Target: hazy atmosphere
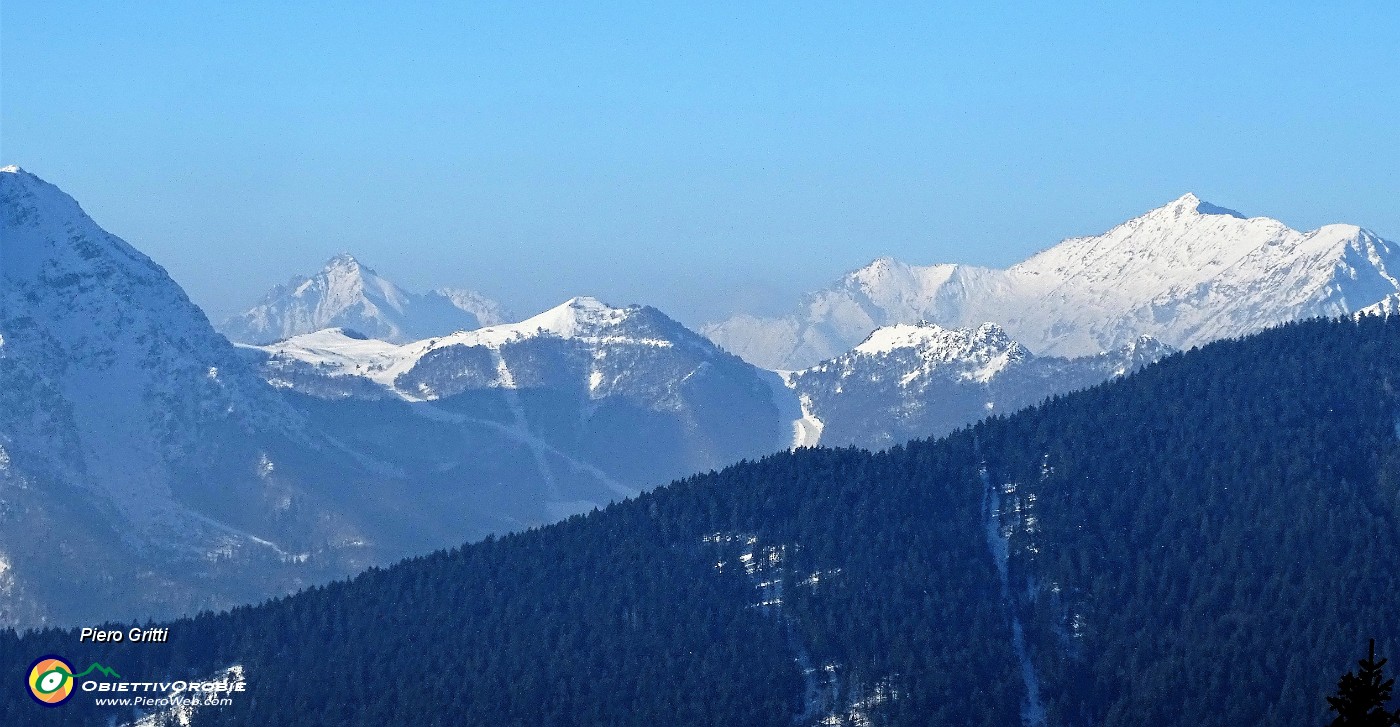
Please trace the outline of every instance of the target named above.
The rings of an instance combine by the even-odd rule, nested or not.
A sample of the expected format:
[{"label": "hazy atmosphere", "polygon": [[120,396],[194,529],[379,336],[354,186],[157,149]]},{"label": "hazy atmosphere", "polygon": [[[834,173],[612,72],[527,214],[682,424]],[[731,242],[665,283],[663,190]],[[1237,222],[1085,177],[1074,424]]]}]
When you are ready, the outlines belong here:
[{"label": "hazy atmosphere", "polygon": [[574,295],[653,304],[692,325],[740,310],[771,313],[844,272],[886,253],[916,264],[949,261],[1005,266],[1070,235],[1093,234],[1192,190],[1208,201],[1306,229],[1341,220],[1400,235],[1400,158],[1394,4],[1351,3],[1310,10],[1261,3],[1181,5],[1145,10],[1086,4],[963,10],[908,5],[875,18],[846,5],[701,4],[691,7],[589,3],[523,9],[514,3],[416,3],[386,11],[316,4],[138,4],[6,3],[3,29],[3,158],[69,190],[98,222],[155,258],[215,318],[248,306],[269,287],[347,250],[410,290],[450,285],[476,289],[527,315]]},{"label": "hazy atmosphere", "polygon": [[894,3],[90,2],[0,0],[0,676],[0,725],[243,727],[247,725],[638,727],[1239,727],[1254,725],[1400,726],[1400,567],[1400,3],[1083,4]]}]

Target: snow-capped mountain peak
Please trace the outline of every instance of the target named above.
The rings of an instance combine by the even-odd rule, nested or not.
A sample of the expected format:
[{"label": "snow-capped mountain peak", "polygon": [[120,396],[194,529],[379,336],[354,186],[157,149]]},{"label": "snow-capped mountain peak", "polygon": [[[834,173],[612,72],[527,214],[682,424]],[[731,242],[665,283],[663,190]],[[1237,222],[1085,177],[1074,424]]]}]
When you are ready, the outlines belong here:
[{"label": "snow-capped mountain peak", "polygon": [[1037,403],[1049,395],[1086,387],[1116,376],[1123,376],[1172,352],[1171,348],[1146,335],[1118,350],[1074,359],[1035,356],[997,324],[985,323],[969,328],[951,328],[923,322],[880,327],[851,351],[803,370],[785,374],[785,383],[798,394],[805,420],[819,433],[821,444],[884,447],[912,437],[943,434],[996,412],[1008,412]]},{"label": "snow-capped mountain peak", "polygon": [[1189,192],[1159,208],[1148,213],[1144,216],[1152,215],[1177,218],[1187,216],[1220,215],[1242,219],[1246,218],[1235,210],[1219,206],[1203,200],[1194,193]]},{"label": "snow-capped mountain peak", "polygon": [[1159,207],[1147,212],[1135,219],[1149,218],[1168,219],[1194,218],[1204,216],[1224,216],[1247,220],[1245,216],[1234,210],[1220,206],[1204,200],[1192,192],[1187,192],[1181,196]]},{"label": "snow-capped mountain peak", "polygon": [[[36,176],[16,170],[0,173],[0,424],[0,444],[10,465],[0,469],[0,510],[31,513],[27,525],[10,522],[0,533],[0,551],[8,551],[35,523],[68,534],[63,549],[26,549],[14,568],[45,588],[32,594],[56,614],[87,608],[78,602],[131,604],[135,592],[155,610],[190,606],[189,585],[199,580],[210,603],[267,594],[259,584],[271,571],[246,576],[255,568],[282,568],[286,545],[298,530],[261,517],[276,509],[262,490],[261,463],[293,452],[308,469],[323,465],[342,474],[354,468],[326,452],[334,446],[260,378],[160,266],[87,216],[71,197]],[[304,482],[289,465],[279,477],[292,492]],[[0,623],[14,618],[13,602],[0,603]],[[63,572],[63,579],[44,581],[38,573]]]},{"label": "snow-capped mountain peak", "polygon": [[879,328],[853,350],[861,354],[874,355],[885,354],[897,349],[912,349],[934,353],[938,357],[948,360],[966,359],[982,351],[1004,351],[1021,346],[1011,338],[1002,327],[994,323],[984,323],[973,329],[950,329],[924,321],[917,324],[898,324]]},{"label": "snow-capped mountain peak", "polygon": [[[295,375],[304,380],[314,370],[320,390],[346,396],[346,391],[328,379],[343,377],[369,380],[391,395],[413,400],[437,398],[466,387],[514,389],[531,385],[538,377],[521,377],[522,364],[514,363],[524,355],[535,355],[564,345],[573,356],[594,361],[587,373],[590,392],[600,390],[593,373],[617,367],[624,360],[650,357],[660,349],[675,349],[675,356],[698,363],[726,358],[712,342],[647,306],[615,307],[587,296],[573,298],[524,321],[470,330],[398,345],[368,338],[341,326],[298,336],[255,348],[268,357],[269,380],[276,386],[296,387]],[[630,377],[643,374],[641,370],[627,372]],[[441,382],[451,378],[450,388]]]},{"label": "snow-capped mountain peak", "polygon": [[614,307],[588,295],[570,299],[559,305],[517,323],[501,324],[473,330],[461,331],[427,341],[409,344],[409,348],[420,346],[439,348],[450,345],[484,346],[494,348],[510,342],[543,336],[594,342],[633,343],[648,345],[669,346],[677,343],[677,336],[703,340],[652,308],[641,306]]},{"label": "snow-capped mountain peak", "polygon": [[[76,201],[54,186],[14,164],[0,169],[0,192],[7,217],[6,224],[18,229],[38,229],[48,220],[73,218],[86,215]],[[89,240],[83,246],[87,254],[79,254],[75,244],[58,244],[52,240],[40,241],[24,234],[5,241],[3,264],[0,273],[10,279],[29,278],[37,274],[44,265],[63,266],[82,266],[85,255],[118,249],[123,257],[144,257],[114,237]]]},{"label": "snow-capped mountain peak", "polygon": [[[0,173],[0,521],[0,627],[157,617],[254,601],[431,549],[568,517],[665,481],[785,447],[791,436],[768,377],[649,307],[612,308],[592,299],[574,299],[524,325],[504,325],[396,344],[371,338],[348,324],[288,338],[277,344],[289,354],[230,344],[158,265],[90,220],[71,198],[31,174]],[[365,322],[394,322],[395,289],[350,256],[336,256],[316,275],[285,287],[272,302],[311,317],[326,305],[378,313]],[[412,314],[423,298],[405,293],[403,311]]]},{"label": "snow-capped mountain peak", "polygon": [[1202,200],[1195,193],[1188,192],[1156,210],[1149,211],[1148,215],[1165,215],[1175,217],[1186,215],[1198,214]]},{"label": "snow-capped mountain peak", "polygon": [[350,252],[342,252],[337,254],[328,260],[325,266],[326,269],[343,269],[349,271],[356,271],[361,267],[359,262]]},{"label": "snow-capped mountain peak", "polygon": [[319,286],[322,297],[322,305],[334,309],[342,309],[358,304],[365,306],[367,312],[381,306],[386,306],[395,312],[402,314],[409,303],[409,295],[395,284],[380,276],[373,270],[363,265],[349,253],[340,253],[327,261],[320,274],[298,287],[298,293],[304,293]]},{"label": "snow-capped mountain peak", "polygon": [[899,359],[902,372],[902,386],[949,367],[958,368],[957,377],[964,380],[987,381],[1009,365],[1027,358],[1030,354],[1023,346],[1011,338],[1003,328],[993,323],[984,323],[974,328],[950,329],[926,321],[915,324],[898,324],[877,329],[850,353],[818,366],[853,369],[869,365],[854,362],[863,357]]},{"label": "snow-capped mountain peak", "polygon": [[474,315],[481,326],[487,326],[498,325],[513,319],[511,315],[501,304],[485,296],[478,292],[460,288],[444,287],[434,291],[429,295],[435,295],[444,298],[456,308]]},{"label": "snow-capped mountain peak", "polygon": [[348,327],[372,337],[399,343],[499,323],[503,316],[500,306],[478,294],[459,290],[448,290],[417,294],[406,291],[347,253],[341,253],[329,259],[319,271],[311,277],[299,276],[273,289],[253,308],[224,322],[220,329],[232,339],[247,343],[265,343],[332,327]]},{"label": "snow-capped mountain peak", "polygon": [[805,295],[797,312],[782,318],[735,317],[704,329],[717,343],[759,365],[779,369],[801,369],[850,349],[879,327],[925,320],[956,328],[992,321],[1037,352],[1048,355],[1085,356],[1121,348],[1145,333],[1175,348],[1186,348],[1219,338],[1244,335],[1284,321],[1354,312],[1400,291],[1400,247],[1354,225],[1329,225],[1304,233],[1268,217],[1247,217],[1189,193],[1096,235],[1067,239],[1003,271],[948,263],[917,267],[883,257],[820,291]]},{"label": "snow-capped mountain peak", "polygon": [[[224,358],[234,355],[229,344],[211,330],[205,317],[160,266],[119,238],[101,229],[68,194],[34,175],[13,166],[0,173],[0,200],[4,233],[0,241],[0,291],[6,294],[0,318],[13,326],[6,338],[22,356],[26,347],[49,374],[68,377],[79,366],[57,367],[56,362],[70,357],[107,374],[120,369],[130,376],[126,394],[139,397],[143,385],[165,389],[189,371],[225,366]],[[168,344],[168,357],[158,358],[136,342]],[[51,340],[31,340],[31,336],[50,336]],[[224,378],[224,385],[232,385],[235,379]]]},{"label": "snow-capped mountain peak", "polygon": [[510,327],[524,331],[535,330],[546,331],[562,338],[596,335],[603,330],[617,326],[626,321],[635,309],[614,308],[590,296],[573,297],[562,304]]}]

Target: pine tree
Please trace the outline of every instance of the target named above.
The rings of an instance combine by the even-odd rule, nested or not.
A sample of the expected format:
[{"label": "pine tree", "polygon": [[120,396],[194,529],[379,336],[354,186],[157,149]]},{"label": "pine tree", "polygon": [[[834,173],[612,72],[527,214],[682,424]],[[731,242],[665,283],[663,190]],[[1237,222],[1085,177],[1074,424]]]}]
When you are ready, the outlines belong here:
[{"label": "pine tree", "polygon": [[1347,672],[1339,681],[1337,696],[1327,698],[1332,710],[1338,714],[1330,727],[1391,727],[1400,724],[1400,709],[1393,712],[1385,710],[1385,706],[1390,700],[1395,679],[1384,679],[1383,668],[1387,659],[1375,660],[1375,641],[1371,638],[1368,657],[1359,662],[1359,673]]}]

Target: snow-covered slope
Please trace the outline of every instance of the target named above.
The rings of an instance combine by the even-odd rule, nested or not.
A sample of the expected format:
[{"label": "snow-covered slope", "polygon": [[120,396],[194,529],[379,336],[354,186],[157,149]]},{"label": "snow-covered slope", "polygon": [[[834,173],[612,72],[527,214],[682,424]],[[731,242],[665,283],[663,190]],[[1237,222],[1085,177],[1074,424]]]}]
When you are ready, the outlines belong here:
[{"label": "snow-covered slope", "polygon": [[906,386],[917,380],[924,380],[950,366],[958,367],[957,379],[985,383],[1011,366],[1026,360],[1031,354],[1017,342],[1012,340],[998,325],[988,323],[973,329],[947,329],[931,324],[908,325],[903,324],[877,329],[849,355],[841,357],[834,365],[870,358],[886,358],[906,352],[919,362],[901,377],[900,386]]},{"label": "snow-covered slope", "polygon": [[[258,347],[243,347],[272,385],[305,396],[302,409],[319,413],[350,442],[384,436],[387,427],[382,417],[356,421],[335,412],[364,409],[366,401],[412,403],[395,411],[497,422],[510,437],[605,472],[625,488],[635,489],[788,446],[790,422],[799,416],[794,395],[776,382],[776,376],[743,362],[656,310],[646,306],[613,307],[583,296],[521,322],[484,328],[396,346],[343,329],[329,329]],[[411,432],[416,426],[411,419],[395,418],[395,426]],[[437,453],[439,460],[450,461],[457,453]],[[542,472],[554,469],[539,455]]]},{"label": "snow-covered slope", "polygon": [[[0,172],[0,613],[0,627],[145,619],[251,602],[429,550],[553,521],[694,471],[765,453],[786,444],[787,430],[762,373],[649,309],[615,309],[581,300],[519,325],[425,344],[404,371],[414,396],[398,396],[371,379],[357,379],[376,396],[327,400],[267,385],[260,372],[268,354],[257,348],[237,348],[217,332],[159,265],[96,225],[69,196],[34,176],[11,167]],[[341,331],[322,335],[326,370],[346,369],[400,348]],[[483,390],[469,386],[478,373],[496,384]],[[482,355],[491,359],[480,369],[457,365]]]},{"label": "snow-covered slope", "polygon": [[[880,445],[937,431],[1068,388],[1094,383],[1134,365],[1131,353],[1080,363],[1034,357],[995,325],[957,332],[923,325],[884,328],[833,362],[783,378],[744,362],[650,306],[612,307],[592,298],[576,298],[527,320],[396,343],[373,338],[351,325],[315,330],[262,346],[229,344],[157,264],[101,228],[59,189],[13,167],[0,178],[0,626],[158,616],[251,601],[412,554],[566,517],[679,477],[795,445],[855,442]],[[405,335],[405,315],[421,302],[344,256],[317,277],[288,288],[260,320],[293,327],[341,319]],[[855,277],[883,294],[882,305],[914,314],[921,289],[973,278],[962,268],[911,270],[891,263]],[[457,303],[490,314],[490,304],[462,294]]]},{"label": "snow-covered slope", "polygon": [[499,303],[477,292],[458,288],[445,287],[432,292],[426,295],[442,297],[458,309],[474,316],[480,326],[488,326],[497,325],[512,320],[513,316]]},{"label": "snow-covered slope", "polygon": [[912,438],[942,435],[994,413],[1008,413],[1035,404],[1051,395],[1084,388],[1133,371],[1170,353],[1170,348],[1147,336],[1113,352],[1072,359],[1036,356],[993,323],[965,329],[948,329],[928,322],[914,325],[900,324],[878,329],[852,351],[805,370],[788,373],[785,380],[799,395],[805,414],[820,427],[822,445],[834,446],[853,445],[880,449]]},{"label": "snow-covered slope", "polygon": [[1079,357],[1121,347],[1146,334],[1180,349],[1251,332],[1289,320],[1349,313],[1371,305],[1400,290],[1400,253],[1394,244],[1352,225],[1330,225],[1305,233],[1270,218],[1247,218],[1189,194],[1097,236],[1069,239],[1004,271],[960,265],[911,266],[885,257],[851,273],[831,287],[808,295],[797,312],[782,318],[737,317],[705,328],[704,332],[727,349],[759,365],[779,369],[801,369],[849,349],[878,327],[925,320],[951,327],[970,327],[991,320],[1036,352]]},{"label": "snow-covered slope", "polygon": [[[704,338],[649,307],[614,308],[590,297],[579,297],[519,323],[486,327],[399,345],[373,339],[346,328],[327,329],[252,348],[266,352],[268,380],[276,386],[297,389],[297,380],[283,376],[358,377],[374,382],[395,396],[409,400],[432,400],[474,389],[508,389],[581,385],[591,398],[603,398],[646,380],[658,396],[652,404],[660,406],[672,398],[674,381],[716,366],[749,369]],[[569,370],[542,371],[543,361],[532,361],[528,355],[548,348],[558,349],[564,357],[555,363]],[[687,370],[670,372],[670,363],[680,363]],[[566,384],[557,375],[564,374],[571,380]]]},{"label": "snow-covered slope", "polygon": [[[321,528],[287,517],[282,528],[263,518],[276,510],[275,501],[299,490],[296,482],[271,475],[267,463],[287,452],[317,452],[333,446],[306,428],[303,418],[257,377],[158,265],[94,223],[68,195],[14,166],[0,170],[0,342],[0,448],[5,452],[0,474],[0,549],[23,596],[0,597],[0,623],[23,621],[71,618],[86,606],[93,616],[104,601],[128,609],[138,597],[154,613],[256,597],[267,592],[269,581],[285,584],[320,575],[334,558],[296,561],[310,540],[339,531],[340,519],[326,512]],[[341,469],[331,462],[323,468],[329,476]]]},{"label": "snow-covered slope", "polygon": [[1400,314],[1400,293],[1394,293],[1375,303],[1360,310],[1355,313],[1356,316],[1369,315],[1387,316]]},{"label": "snow-covered slope", "polygon": [[[618,437],[630,440],[636,435],[601,414],[625,405],[634,417],[651,417],[647,437],[671,443],[648,451],[665,462],[668,448],[690,449],[695,438],[722,443],[722,431],[750,439],[748,451],[739,438],[709,450],[726,455],[689,460],[667,471],[670,475],[785,446],[848,445],[883,447],[912,438],[939,435],[993,413],[1008,413],[1058,393],[1090,386],[1152,362],[1172,349],[1146,336],[1112,352],[1074,359],[1036,356],[993,323],[969,329],[949,329],[927,323],[879,328],[852,350],[809,369],[775,375],[753,368],[647,306],[614,308],[591,298],[576,298],[525,321],[396,346],[341,329],[329,329],[260,347],[244,346],[272,385],[317,399],[326,411],[368,400],[408,401],[482,419],[497,410],[507,412],[504,422],[565,452],[584,439],[595,449]],[[635,457],[620,449],[599,465],[610,471]],[[372,431],[385,432],[384,421],[375,419]]]},{"label": "snow-covered slope", "polygon": [[256,306],[223,322],[219,328],[232,340],[249,343],[266,343],[331,327],[347,327],[374,338],[400,343],[502,322],[506,314],[498,304],[475,292],[448,288],[423,294],[408,293],[346,253],[330,259],[313,277],[296,277],[268,292]]}]

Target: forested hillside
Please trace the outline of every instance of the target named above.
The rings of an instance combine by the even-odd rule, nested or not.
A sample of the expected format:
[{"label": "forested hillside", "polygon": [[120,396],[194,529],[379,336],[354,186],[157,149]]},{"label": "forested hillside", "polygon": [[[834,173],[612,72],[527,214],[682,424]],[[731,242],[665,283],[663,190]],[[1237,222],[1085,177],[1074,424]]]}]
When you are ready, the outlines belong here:
[{"label": "forested hillside", "polygon": [[[129,679],[183,678],[241,663],[250,689],[221,710],[197,713],[196,724],[676,725],[834,723],[892,725],[1177,725],[1326,724],[1326,696],[1372,636],[1381,655],[1400,656],[1400,319],[1299,323],[1167,358],[1135,375],[931,441],[919,441],[876,454],[855,450],[801,450],[704,474],[557,525],[442,552],[269,603],[172,623],[169,644],[80,645],[72,630],[0,635],[0,668],[15,684],[34,658],[48,653],[115,666]],[[15,692],[0,701],[0,724],[105,724],[115,713],[78,697],[56,709],[42,709]]]}]

